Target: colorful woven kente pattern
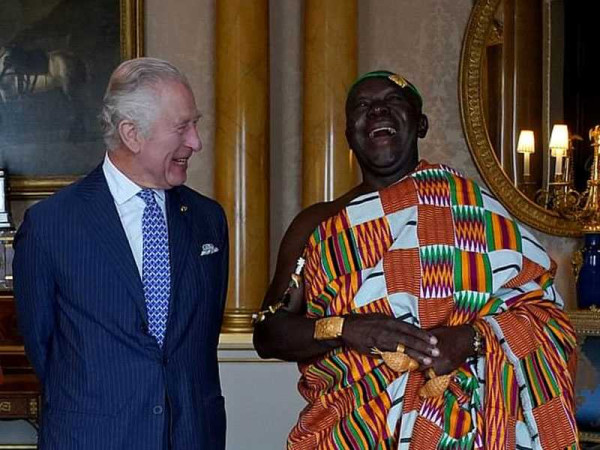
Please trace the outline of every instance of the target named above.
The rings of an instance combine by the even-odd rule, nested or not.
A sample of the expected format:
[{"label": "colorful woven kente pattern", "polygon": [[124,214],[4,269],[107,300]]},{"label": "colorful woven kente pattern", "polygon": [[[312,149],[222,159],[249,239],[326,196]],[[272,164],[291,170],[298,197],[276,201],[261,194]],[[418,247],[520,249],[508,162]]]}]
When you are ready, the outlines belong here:
[{"label": "colorful woven kente pattern", "polygon": [[417,394],[424,381],[420,372],[398,375],[379,359],[342,347],[301,366],[300,393],[308,402],[288,439],[288,449],[503,449],[578,449],[573,400],[574,332],[562,310],[563,302],[553,286],[554,264],[532,235],[513,220],[490,193],[448,167],[421,162],[415,172],[384,190],[354,199],[341,212],[319,224],[306,246],[305,293],[309,318],[348,314],[385,313],[426,329],[447,325],[474,324],[486,338],[486,355],[468,360],[459,368],[448,390],[441,398],[423,399]]}]

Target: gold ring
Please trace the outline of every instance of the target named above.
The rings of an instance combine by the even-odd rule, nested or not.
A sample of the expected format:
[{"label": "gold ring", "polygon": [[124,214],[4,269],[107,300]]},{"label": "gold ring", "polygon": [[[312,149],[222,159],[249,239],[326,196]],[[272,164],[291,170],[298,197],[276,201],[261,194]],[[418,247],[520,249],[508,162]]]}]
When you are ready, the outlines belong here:
[{"label": "gold ring", "polygon": [[403,344],[399,343],[398,343],[396,348],[396,352],[399,353],[403,354],[405,351],[405,346]]}]

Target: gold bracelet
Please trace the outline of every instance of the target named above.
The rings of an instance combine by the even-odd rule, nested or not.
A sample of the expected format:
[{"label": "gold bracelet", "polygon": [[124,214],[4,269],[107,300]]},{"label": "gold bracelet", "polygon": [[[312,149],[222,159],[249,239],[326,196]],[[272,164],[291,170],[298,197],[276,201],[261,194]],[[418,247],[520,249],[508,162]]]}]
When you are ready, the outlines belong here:
[{"label": "gold bracelet", "polygon": [[322,340],[335,339],[341,337],[343,328],[344,321],[344,317],[340,316],[334,316],[319,319],[315,322],[314,337],[315,340]]}]

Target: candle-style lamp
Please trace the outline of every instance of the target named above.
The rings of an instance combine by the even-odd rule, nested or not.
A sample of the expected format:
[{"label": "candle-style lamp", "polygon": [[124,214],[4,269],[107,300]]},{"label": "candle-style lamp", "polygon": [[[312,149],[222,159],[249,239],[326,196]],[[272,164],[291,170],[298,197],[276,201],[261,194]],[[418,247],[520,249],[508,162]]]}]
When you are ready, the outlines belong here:
[{"label": "candle-style lamp", "polygon": [[517,148],[517,152],[523,154],[524,159],[523,174],[523,179],[521,185],[521,189],[525,194],[529,196],[533,195],[533,191],[532,188],[534,183],[531,181],[530,166],[530,155],[535,152],[535,141],[534,132],[531,130],[521,130],[518,141]]},{"label": "candle-style lamp", "polygon": [[574,146],[573,141],[583,141],[582,137],[576,134],[570,135],[567,125],[561,124],[557,124],[553,126],[549,145],[550,149],[550,156],[556,158],[554,168],[554,176],[548,175],[548,188],[538,190],[535,195],[535,201],[540,205],[558,212],[561,216],[571,220],[579,221],[581,217],[582,202],[584,201],[584,195],[575,189],[573,168]]},{"label": "candle-style lamp", "polygon": [[555,182],[559,182],[563,181],[563,157],[565,157],[569,144],[568,130],[567,125],[556,124],[553,128],[549,146],[551,150],[551,156],[556,158],[555,173]]},{"label": "candle-style lamp", "polygon": [[554,181],[549,183],[549,191],[552,201],[552,209],[561,209],[568,208],[570,198],[568,194],[569,190],[569,185],[563,170],[563,158],[567,157],[567,153],[569,146],[569,134],[567,125],[561,124],[555,124],[553,127],[549,145],[552,157],[556,158],[555,164]]}]

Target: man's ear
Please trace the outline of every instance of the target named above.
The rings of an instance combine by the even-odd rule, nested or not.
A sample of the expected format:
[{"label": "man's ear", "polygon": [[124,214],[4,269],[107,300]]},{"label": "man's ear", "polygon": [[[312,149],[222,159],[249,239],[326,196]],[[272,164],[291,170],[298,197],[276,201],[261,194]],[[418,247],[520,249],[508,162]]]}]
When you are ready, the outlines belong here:
[{"label": "man's ear", "polygon": [[419,118],[418,128],[417,132],[419,138],[423,138],[426,136],[428,129],[429,125],[428,124],[428,119],[426,115],[422,114],[421,114]]},{"label": "man's ear", "polygon": [[132,121],[128,120],[124,120],[119,123],[118,128],[120,138],[123,143],[132,153],[137,154],[141,149],[142,137],[137,125]]}]

